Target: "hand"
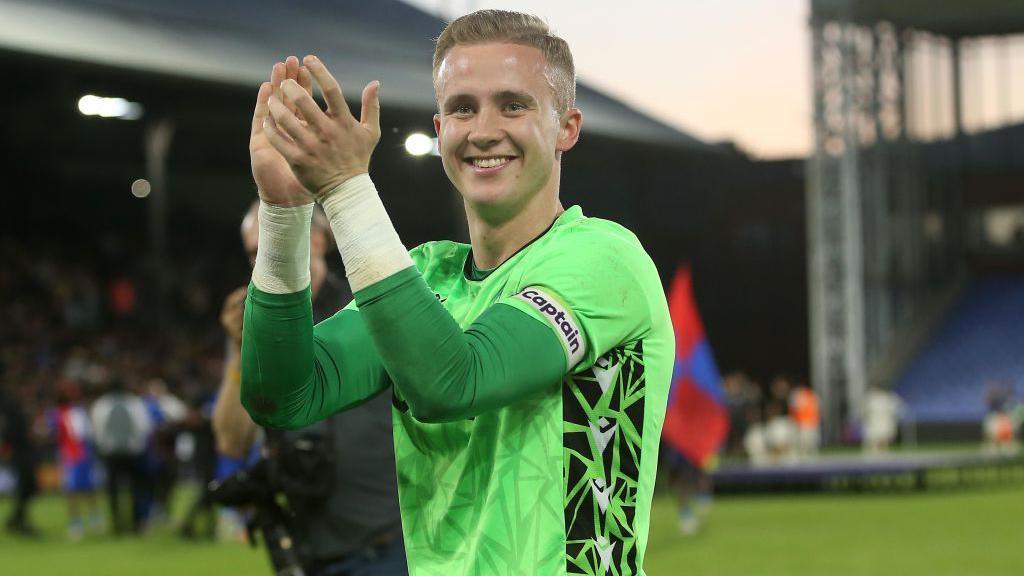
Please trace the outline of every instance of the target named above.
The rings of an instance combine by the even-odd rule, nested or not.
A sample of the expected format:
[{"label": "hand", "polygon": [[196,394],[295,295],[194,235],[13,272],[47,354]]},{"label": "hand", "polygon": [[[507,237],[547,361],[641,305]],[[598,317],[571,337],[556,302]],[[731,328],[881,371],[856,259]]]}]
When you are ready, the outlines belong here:
[{"label": "hand", "polygon": [[244,304],[247,293],[247,287],[240,287],[232,292],[225,300],[220,317],[221,324],[236,346],[240,347],[242,339],[242,331]]},{"label": "hand", "polygon": [[345,101],[339,84],[316,56],[306,56],[303,62],[323,92],[327,105],[327,111],[322,110],[304,86],[296,80],[286,79],[281,84],[281,90],[270,96],[268,103],[270,115],[263,124],[264,134],[273,147],[289,164],[297,180],[318,198],[354,176],[368,172],[371,155],[380,138],[379,105],[379,81],[370,82],[363,90],[361,116],[359,120],[353,117]]},{"label": "hand", "polygon": [[264,125],[269,116],[268,100],[274,92],[280,92],[282,81],[291,80],[311,95],[312,84],[308,69],[299,66],[298,58],[291,56],[284,62],[277,62],[272,69],[270,82],[265,82],[260,86],[252,122],[249,146],[252,172],[261,198],[266,203],[282,206],[292,206],[312,203],[312,197],[306,189],[295,177],[287,161],[269,142],[264,132]]}]

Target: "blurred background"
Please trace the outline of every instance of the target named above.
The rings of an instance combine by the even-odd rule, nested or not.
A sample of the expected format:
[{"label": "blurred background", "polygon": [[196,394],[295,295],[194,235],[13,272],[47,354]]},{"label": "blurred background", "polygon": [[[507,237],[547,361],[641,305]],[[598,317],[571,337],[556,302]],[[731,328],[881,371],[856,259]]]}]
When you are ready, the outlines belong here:
[{"label": "blurred background", "polygon": [[[676,323],[702,338],[701,352],[679,349],[678,365],[710,365],[712,371],[677,369],[675,385],[713,402],[671,406],[646,563],[647,574],[1019,574],[1024,564],[1024,463],[1018,449],[1024,394],[1024,0],[727,0],[719,2],[477,1],[0,0],[2,210],[0,220],[0,378],[8,408],[0,427],[0,518],[14,518],[19,500],[18,446],[32,445],[33,474],[41,492],[28,504],[28,524],[10,523],[0,537],[0,573],[163,574],[272,573],[263,551],[249,551],[237,511],[194,508],[216,458],[210,437],[210,407],[224,371],[225,336],[219,320],[223,298],[248,280],[249,267],[238,236],[240,219],[256,196],[248,164],[247,139],[255,90],[274,62],[288,55],[319,54],[352,95],[369,80],[381,79],[383,136],[370,171],[407,246],[442,237],[467,241],[461,206],[434,153],[430,64],[434,40],[447,20],[481,7],[513,9],[539,14],[574,48],[585,127],[579,145],[563,158],[562,200],[635,231],[662,273]],[[75,409],[83,414],[115,382],[144,398],[155,422],[146,440],[152,491],[140,517],[140,537],[116,538],[101,498],[60,492]],[[208,515],[215,537],[202,537],[191,513]],[[340,274],[340,258],[331,254],[327,264]]]}]

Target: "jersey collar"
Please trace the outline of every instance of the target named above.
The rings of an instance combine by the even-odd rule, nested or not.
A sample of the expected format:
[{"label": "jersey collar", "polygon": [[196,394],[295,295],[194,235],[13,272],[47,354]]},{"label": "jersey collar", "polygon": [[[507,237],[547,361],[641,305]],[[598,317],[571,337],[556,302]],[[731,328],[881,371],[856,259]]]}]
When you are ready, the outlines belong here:
[{"label": "jersey collar", "polygon": [[482,270],[476,267],[475,263],[472,256],[472,247],[468,250],[464,264],[464,276],[467,280],[474,281],[483,281],[491,274],[497,270],[507,262],[552,230],[568,223],[584,217],[582,209],[579,205],[573,205],[567,209],[555,219],[549,227],[518,249],[508,258],[496,267]]}]

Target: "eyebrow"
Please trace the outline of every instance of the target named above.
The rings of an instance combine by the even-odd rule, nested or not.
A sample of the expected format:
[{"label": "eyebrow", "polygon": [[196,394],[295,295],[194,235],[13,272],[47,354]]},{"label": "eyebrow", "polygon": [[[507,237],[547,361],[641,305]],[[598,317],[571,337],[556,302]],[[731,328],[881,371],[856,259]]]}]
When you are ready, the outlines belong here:
[{"label": "eyebrow", "polygon": [[495,95],[496,100],[519,100],[532,105],[536,104],[536,101],[533,97],[526,93],[512,90],[503,90]]},{"label": "eyebrow", "polygon": [[[518,100],[532,106],[536,106],[538,101],[526,92],[511,90],[503,90],[493,94],[492,99],[500,101],[511,100]],[[444,100],[443,107],[447,108],[457,103],[477,100],[477,96],[466,93],[452,94]]]}]

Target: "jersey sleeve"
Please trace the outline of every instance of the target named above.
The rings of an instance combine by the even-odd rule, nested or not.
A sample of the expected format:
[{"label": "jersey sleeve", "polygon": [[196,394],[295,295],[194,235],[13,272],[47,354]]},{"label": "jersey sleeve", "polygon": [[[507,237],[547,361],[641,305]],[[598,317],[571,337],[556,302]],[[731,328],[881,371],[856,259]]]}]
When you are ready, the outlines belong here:
[{"label": "jersey sleeve", "polygon": [[[243,317],[241,401],[256,423],[266,427],[290,429],[303,427],[371,399],[392,384],[370,337],[354,299],[337,313],[314,326],[309,288],[293,294],[267,294],[250,284]],[[409,251],[417,267],[422,267],[424,246]]]},{"label": "jersey sleeve", "polygon": [[250,284],[243,321],[241,401],[255,422],[266,427],[291,429],[305,426],[370,399],[387,387],[390,383],[357,311],[345,309],[313,327],[309,288],[294,294],[267,294]]},{"label": "jersey sleeve", "polygon": [[567,371],[576,372],[589,368],[597,359],[615,346],[640,338],[651,325],[651,292],[654,285],[660,290],[660,282],[653,264],[636,239],[624,229],[620,232],[595,230],[575,232],[538,254],[523,274],[515,293],[499,302],[519,309],[548,326],[555,333],[565,352]]}]

